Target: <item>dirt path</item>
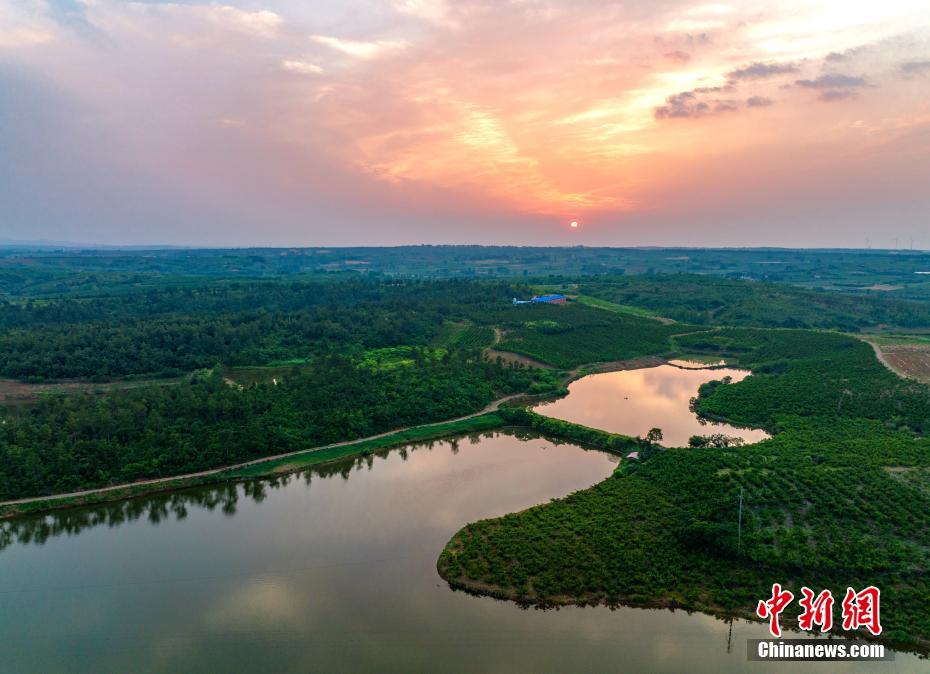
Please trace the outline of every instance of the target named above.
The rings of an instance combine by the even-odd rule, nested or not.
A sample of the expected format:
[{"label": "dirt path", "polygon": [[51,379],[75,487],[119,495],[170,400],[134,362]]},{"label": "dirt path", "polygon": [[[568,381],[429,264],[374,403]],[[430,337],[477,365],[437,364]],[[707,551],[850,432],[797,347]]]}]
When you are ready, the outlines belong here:
[{"label": "dirt path", "polygon": [[[484,349],[484,355],[488,358],[492,360],[499,358],[506,363],[520,363],[530,367],[546,369],[552,369],[550,365],[534,359],[514,352],[503,351],[491,347]],[[498,327],[494,327],[494,338],[493,345],[495,346],[501,343],[506,335],[506,331]]]},{"label": "dirt path", "polygon": [[552,369],[552,366],[524,355],[513,352],[505,351],[490,348],[485,350],[485,355],[492,360],[494,360],[499,357],[504,363],[521,363],[529,367],[545,369]]},{"label": "dirt path", "polygon": [[197,472],[120,484],[106,487],[59,494],[4,501],[0,501],[0,507],[13,505],[80,497],[109,492],[134,487],[167,483],[172,481],[216,475],[220,473],[323,450],[341,447],[372,440],[384,438],[394,434],[418,428],[429,428],[449,423],[463,421],[498,410],[502,405],[525,394],[514,394],[494,401],[478,412],[456,418],[421,425],[402,427],[367,437],[333,443],[327,445],[280,454]]},{"label": "dirt path", "polygon": [[[926,383],[930,377],[921,375],[923,368],[918,366],[924,363],[915,364],[916,371],[909,372],[897,366],[888,358],[886,353],[882,349],[880,345],[866,338],[859,337],[871,346],[878,360],[888,369],[900,377],[906,379],[920,381]],[[930,351],[926,349],[915,348],[910,350],[917,353],[926,352]],[[907,347],[899,347],[896,352],[908,351]]]},{"label": "dirt path", "polygon": [[887,368],[902,378],[906,378],[906,374],[893,367],[885,358],[879,346],[875,343],[867,339],[862,339],[871,346],[878,360]]}]

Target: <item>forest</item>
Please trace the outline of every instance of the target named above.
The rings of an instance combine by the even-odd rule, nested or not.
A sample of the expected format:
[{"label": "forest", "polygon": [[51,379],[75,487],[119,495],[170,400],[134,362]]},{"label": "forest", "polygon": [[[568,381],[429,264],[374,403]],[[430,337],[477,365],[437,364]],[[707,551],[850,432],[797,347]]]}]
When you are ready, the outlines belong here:
[{"label": "forest", "polygon": [[132,376],[173,377],[220,363],[228,365],[262,365],[278,361],[300,360],[327,353],[347,353],[401,345],[428,346],[440,337],[445,322],[460,319],[481,308],[507,302],[518,289],[507,283],[431,282],[412,281],[383,283],[361,280],[335,282],[235,282],[189,288],[164,287],[131,293],[106,294],[98,297],[70,297],[47,300],[0,301],[0,376],[36,381],[85,377],[97,381]]},{"label": "forest", "polygon": [[753,279],[851,293],[930,298],[930,279],[914,273],[930,270],[930,252],[910,250],[675,248],[629,248],[578,246],[555,247],[450,245],[335,248],[157,249],[85,249],[74,247],[0,245],[0,286],[19,296],[56,296],[63,292],[89,294],[118,288],[124,291],[145,286],[198,284],[213,279],[381,277],[398,278],[503,278],[549,277],[576,278],[693,274],[737,280]]},{"label": "forest", "polygon": [[692,274],[667,274],[617,277],[605,276],[583,279],[578,285],[577,292],[608,301],[640,307],[682,322],[703,325],[750,326],[788,328],[836,329],[851,332],[873,329],[880,325],[894,325],[904,328],[919,328],[930,324],[930,303],[900,297],[893,293],[858,294],[831,292],[768,282],[748,283],[744,280]]},{"label": "forest", "polygon": [[[453,537],[437,562],[449,584],[530,603],[599,602],[681,607],[746,616],[774,577],[796,591],[801,582],[841,590],[847,585],[881,584],[889,640],[929,645],[930,553],[930,388],[887,371],[857,334],[930,330],[930,308],[913,273],[918,257],[831,253],[803,257],[782,279],[746,280],[746,269],[783,258],[777,250],[727,257],[718,250],[679,260],[668,251],[581,251],[537,274],[554,253],[523,249],[491,273],[447,279],[442,265],[477,264],[481,250],[423,249],[404,259],[398,250],[322,252],[323,267],[309,266],[313,251],[189,252],[0,255],[0,376],[21,382],[129,382],[136,385],[56,393],[51,389],[0,406],[0,500],[46,495],[177,475],[471,414],[508,395],[563,395],[567,378],[593,364],[693,356],[752,369],[742,382],[713,381],[694,393],[693,409],[706,418],[765,428],[774,436],[753,446],[707,442],[676,448],[541,417],[521,407],[502,407],[496,422],[623,455],[636,449],[640,460],[624,460],[613,476],[592,488],[523,512],[468,525]],[[514,305],[510,300],[548,291],[564,292],[571,300],[564,305]],[[902,292],[869,292],[858,280],[862,269],[869,283],[897,279]],[[734,518],[741,489],[745,505],[741,536]]]},{"label": "forest", "polygon": [[[775,433],[773,439],[746,446],[670,448],[642,453],[639,461],[624,461],[613,477],[593,488],[523,512],[468,525],[451,540],[439,560],[440,573],[454,586],[488,588],[497,595],[532,603],[597,602],[674,606],[748,616],[774,578],[797,593],[803,583],[845,592],[845,586],[876,584],[882,588],[888,639],[925,648],[930,642],[930,619],[924,607],[930,594],[930,529],[927,518],[930,506],[930,387],[901,380],[879,365],[868,345],[842,334],[799,330],[722,328],[677,338],[689,350],[730,357],[755,372],[739,383],[714,382],[702,386],[693,404],[703,415],[766,428]],[[742,489],[746,506],[738,539],[738,499]]]},{"label": "forest", "polygon": [[0,429],[0,500],[62,492],[187,473],[353,438],[364,437],[403,427],[454,418],[479,411],[497,397],[529,388],[534,383],[547,386],[546,373],[476,359],[473,352],[416,350],[412,367],[377,367],[334,355],[323,357],[278,383],[258,383],[243,389],[229,384],[215,371],[204,371],[177,385],[147,386],[109,395],[85,394],[47,397],[32,405],[4,416]]}]

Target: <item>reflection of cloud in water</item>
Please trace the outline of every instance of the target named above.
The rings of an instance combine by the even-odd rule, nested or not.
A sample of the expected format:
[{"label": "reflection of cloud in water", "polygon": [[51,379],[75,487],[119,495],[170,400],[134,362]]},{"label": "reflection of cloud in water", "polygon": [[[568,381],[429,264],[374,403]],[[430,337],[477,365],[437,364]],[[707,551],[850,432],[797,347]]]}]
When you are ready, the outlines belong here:
[{"label": "reflection of cloud in water", "polygon": [[567,397],[537,407],[536,411],[549,416],[617,433],[643,436],[653,427],[662,428],[665,446],[687,446],[690,436],[717,433],[740,437],[747,442],[757,442],[769,436],[759,429],[746,429],[700,419],[689,407],[691,398],[697,395],[698,389],[702,383],[728,376],[736,383],[749,375],[748,371],[732,369],[682,369],[667,365],[656,367],[589,375],[570,384]]},{"label": "reflection of cloud in water", "polygon": [[[0,645],[0,662],[12,671],[71,671],[76,657],[87,671],[377,671],[667,671],[739,672],[745,668],[745,638],[766,635],[765,625],[734,626],[733,653],[726,654],[726,625],[707,616],[657,610],[566,607],[559,611],[521,610],[517,605],[450,591],[436,574],[436,556],[455,531],[469,522],[549,500],[603,479],[614,466],[610,456],[524,434],[486,434],[478,445],[461,438],[457,456],[449,440],[406,450],[406,462],[396,450],[271,480],[196,490],[63,514],[44,548],[22,544],[0,554],[0,575],[9,591],[0,604],[0,624],[7,638]],[[900,670],[923,671],[923,664],[901,656],[895,663]],[[233,504],[235,516],[223,514]]]},{"label": "reflection of cloud in water", "polygon": [[282,578],[268,577],[260,577],[251,580],[223,596],[221,601],[203,616],[204,624],[207,628],[223,630],[255,630],[306,629],[307,620],[300,594]]}]

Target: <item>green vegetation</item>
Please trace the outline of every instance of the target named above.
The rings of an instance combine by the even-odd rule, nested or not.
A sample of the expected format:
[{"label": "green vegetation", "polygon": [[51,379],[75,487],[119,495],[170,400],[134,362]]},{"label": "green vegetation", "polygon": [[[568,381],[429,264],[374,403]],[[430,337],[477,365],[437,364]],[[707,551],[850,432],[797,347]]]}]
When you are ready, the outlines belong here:
[{"label": "green vegetation", "polygon": [[334,447],[310,450],[297,455],[271,461],[267,461],[221,473],[224,478],[230,479],[249,478],[295,470],[360,454],[364,455],[375,450],[438,439],[452,436],[493,430],[505,424],[507,420],[496,411],[462,420],[443,422],[410,428],[382,437]]},{"label": "green vegetation", "polygon": [[[176,376],[220,363],[231,366],[279,365],[302,364],[312,357],[330,353],[346,354],[387,347],[428,346],[446,333],[449,320],[506,303],[514,292],[512,285],[462,282],[403,282],[381,283],[355,280],[336,283],[312,282],[237,282],[189,288],[164,287],[133,293],[14,303],[0,301],[0,375],[34,381],[83,377],[100,381],[120,377],[148,375]],[[463,328],[448,345],[451,349],[490,344],[490,329]]]},{"label": "green vegetation", "polygon": [[480,315],[477,320],[490,321],[506,328],[505,338],[496,348],[517,353],[560,368],[569,368],[588,363],[630,359],[646,355],[668,353],[671,349],[669,336],[688,330],[684,325],[664,325],[654,320],[612,312],[572,302],[564,305],[522,305]]},{"label": "green vegetation", "polygon": [[503,420],[512,425],[531,428],[549,438],[557,438],[616,453],[650,448],[651,444],[640,439],[604,431],[565,421],[544,416],[523,408],[505,406],[500,409],[499,413]]},{"label": "green vegetation", "polygon": [[858,295],[818,292],[813,290],[769,283],[751,283],[741,280],[692,275],[644,276],[589,279],[579,285],[579,293],[620,304],[641,307],[682,322],[701,325],[726,325],[794,328],[834,328],[852,332],[883,325],[910,327],[930,325],[930,304],[876,295]]},{"label": "green vegetation", "polygon": [[[239,479],[272,474],[400,443],[510,424],[618,453],[640,452],[606,481],[588,490],[528,511],[470,525],[457,534],[439,560],[440,572],[455,585],[541,603],[605,601],[679,606],[747,615],[775,579],[797,592],[800,583],[835,590],[875,583],[883,589],[883,619],[890,639],[928,645],[930,585],[930,388],[898,378],[877,362],[869,345],[838,331],[864,333],[884,343],[924,343],[930,324],[930,283],[917,270],[930,270],[930,255],[834,251],[707,251],[425,247],[391,249],[235,251],[0,253],[0,376],[34,381],[135,379],[131,388],[65,382],[33,402],[0,408],[0,499],[39,496],[213,469],[314,447],[323,448],[208,476],[204,480]],[[718,437],[694,438],[690,448],[661,449],[656,434],[644,441],[550,419],[517,408],[447,424],[432,423],[477,413],[503,395],[559,393],[567,370],[613,361],[681,356],[748,366],[754,373],[741,382],[711,382],[697,392],[693,407],[705,416],[768,429],[774,438],[744,447]],[[538,285],[577,297],[566,305],[510,305]],[[484,357],[497,334],[503,338],[495,347],[554,366],[539,370]],[[199,482],[183,478],[156,486],[131,485],[90,498],[108,499]],[[736,509],[740,488],[746,501],[741,539],[736,536]],[[410,430],[359,443],[327,446],[410,426]],[[52,507],[42,501],[9,510],[8,514]],[[148,383],[152,375],[175,377],[170,387]],[[890,294],[866,289],[876,284],[901,286]],[[748,276],[783,283],[745,281]]]},{"label": "green vegetation", "polygon": [[[0,506],[0,519],[39,513],[56,509],[77,507],[127,499],[149,494],[214,483],[273,476],[343,459],[393,447],[461,435],[491,431],[506,423],[500,415],[492,412],[462,420],[424,425],[393,433],[378,438],[343,444],[337,447],[327,447],[311,449],[283,458],[264,461],[235,469],[219,471],[206,476],[182,477],[157,483],[143,484],[132,484],[102,492],[92,492],[82,496],[55,497],[23,503]],[[0,550],[8,543],[0,535]]]},{"label": "green vegetation", "polygon": [[578,295],[573,299],[582,304],[622,314],[627,314],[647,318],[658,318],[657,314],[647,309],[630,305],[619,304],[595,297],[587,295]]},{"label": "green vegetation", "polygon": [[899,334],[891,333],[893,334],[873,335],[867,335],[862,337],[881,346],[912,346],[917,347],[930,348],[930,335],[913,335]]},{"label": "green vegetation", "polygon": [[493,328],[486,326],[478,326],[463,322],[458,323],[447,321],[443,325],[433,342],[435,347],[453,349],[457,348],[474,349],[481,349],[491,345],[494,339]]},{"label": "green vegetation", "polygon": [[177,386],[144,387],[105,396],[86,394],[45,398],[25,409],[7,408],[0,418],[0,500],[44,495],[198,471],[328,443],[369,436],[392,429],[448,419],[478,411],[500,395],[525,391],[538,380],[533,370],[478,360],[466,352],[437,354],[417,350],[416,367],[372,367],[338,356],[321,357],[297,374],[284,378],[278,385],[262,383],[243,388],[226,384],[219,373],[196,376]]},{"label": "green vegetation", "polygon": [[856,339],[835,333],[728,328],[678,338],[690,349],[737,359],[740,364],[753,370],[754,374],[737,385],[703,388],[696,408],[708,417],[725,417],[738,424],[761,426],[775,432],[788,428],[791,418],[798,416],[834,420],[838,418],[860,418],[880,420],[887,426],[922,434],[930,433],[930,388],[896,376],[878,362],[870,346]]},{"label": "green vegetation", "polygon": [[[880,586],[886,639],[924,647],[930,643],[930,615],[924,610],[930,593],[930,481],[930,388],[900,380],[876,362],[869,346],[844,335],[795,330],[723,329],[687,336],[688,348],[736,358],[756,372],[739,383],[714,382],[703,386],[694,406],[704,414],[777,430],[775,438],[747,447],[708,441],[704,447],[655,450],[642,453],[640,461],[625,461],[614,476],[593,488],[530,510],[468,525],[452,539],[439,560],[440,573],[454,585],[537,603],[596,602],[669,605],[749,616],[776,580],[798,594],[801,585],[830,588],[841,597],[847,587]],[[739,488],[744,490],[742,538],[736,537]]]},{"label": "green vegetation", "polygon": [[[0,248],[0,287],[14,296],[48,297],[128,292],[168,284],[191,287],[216,278],[308,278],[319,279],[420,277],[425,278],[534,278],[536,284],[548,286],[585,277],[609,275],[697,274],[736,279],[755,279],[851,293],[930,298],[930,279],[914,272],[930,270],[930,253],[922,251],[794,249],[629,248],[566,247],[432,246],[419,245],[384,248],[312,248],[199,250],[163,249],[134,251],[118,250],[81,250]],[[892,292],[868,290],[876,285],[902,287]]]}]

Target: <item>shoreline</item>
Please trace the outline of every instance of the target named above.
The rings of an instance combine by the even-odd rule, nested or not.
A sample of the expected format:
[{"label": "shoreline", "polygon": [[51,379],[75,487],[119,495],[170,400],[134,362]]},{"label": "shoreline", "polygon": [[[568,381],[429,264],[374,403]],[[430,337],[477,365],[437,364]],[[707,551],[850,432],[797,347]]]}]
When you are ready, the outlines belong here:
[{"label": "shoreline", "polygon": [[225,466],[196,473],[101,488],[66,494],[31,498],[0,503],[0,521],[61,510],[90,506],[195,487],[264,478],[295,472],[309,467],[333,462],[379,449],[386,449],[411,443],[441,439],[457,435],[494,430],[508,425],[496,410],[498,406],[512,399],[508,397],[496,402],[497,407],[460,418],[396,430],[373,436],[263,458],[230,466]]},{"label": "shoreline", "polygon": [[551,401],[567,395],[569,383],[588,375],[654,367],[668,363],[670,355],[660,356],[644,356],[626,360],[586,364],[567,371],[562,390],[540,394],[517,393],[494,401],[478,412],[448,420],[397,429],[367,437],[344,441],[190,473],[58,494],[0,501],[0,521],[66,509],[95,505],[194,487],[275,476],[334,461],[375,449],[381,449],[424,440],[435,440],[464,433],[485,431],[512,425],[497,413],[503,405],[528,406]]},{"label": "shoreline", "polygon": [[[615,601],[609,601],[603,597],[590,597],[582,599],[560,596],[545,599],[522,596],[517,593],[494,586],[447,578],[440,567],[441,556],[437,563],[437,573],[447,584],[451,590],[463,592],[472,596],[490,598],[504,602],[514,603],[524,609],[547,610],[557,610],[562,607],[575,606],[580,608],[602,606],[612,609],[624,607],[638,609],[668,610],[673,611],[680,610],[689,613],[701,613],[723,621],[742,620],[754,624],[760,624],[755,613],[750,610],[729,610],[706,604],[692,605],[684,604],[671,597],[665,597],[644,601],[630,601],[619,598]],[[888,648],[897,652],[914,654],[925,659],[930,655],[930,641],[924,640],[906,642],[884,639],[865,633],[857,633],[853,639],[884,644]],[[781,629],[802,635],[823,636],[810,632],[805,632],[799,629],[796,624],[783,623]]]}]

